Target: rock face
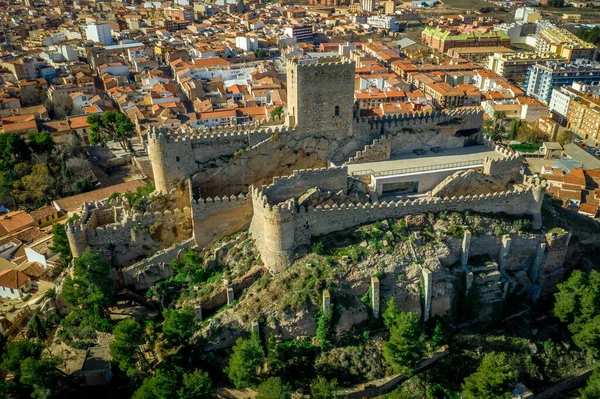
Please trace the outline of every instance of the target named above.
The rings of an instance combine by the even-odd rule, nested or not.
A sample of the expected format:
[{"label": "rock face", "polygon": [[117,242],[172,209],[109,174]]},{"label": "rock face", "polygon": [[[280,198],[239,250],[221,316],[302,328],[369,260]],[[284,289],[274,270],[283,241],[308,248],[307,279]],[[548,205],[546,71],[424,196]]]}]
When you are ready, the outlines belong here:
[{"label": "rock face", "polygon": [[505,191],[507,188],[507,183],[502,180],[492,176],[481,173],[475,170],[469,170],[455,173],[447,178],[432,190],[432,195],[440,197],[458,197],[464,195],[477,195]]},{"label": "rock face", "polygon": [[[321,239],[329,256],[313,253],[300,257],[290,268],[276,275],[259,279],[256,283],[236,293],[237,306],[215,314],[200,335],[208,350],[231,347],[240,333],[248,328],[253,321],[262,320],[261,332],[267,334],[272,332],[284,339],[314,335],[316,327],[315,311],[320,308],[323,289],[328,289],[334,309],[334,328],[337,333],[347,331],[359,324],[373,322],[371,279],[375,276],[379,278],[380,314],[385,311],[388,300],[393,298],[404,311],[415,312],[424,318],[448,316],[457,323],[489,323],[518,312],[538,297],[554,293],[556,280],[566,272],[563,265],[568,243],[568,234],[564,232],[550,236],[540,233],[521,233],[512,223],[499,219],[453,213],[409,216],[400,220],[386,220],[348,232],[331,235]],[[471,229],[465,264],[460,261],[465,252],[464,235],[467,228]]]}]

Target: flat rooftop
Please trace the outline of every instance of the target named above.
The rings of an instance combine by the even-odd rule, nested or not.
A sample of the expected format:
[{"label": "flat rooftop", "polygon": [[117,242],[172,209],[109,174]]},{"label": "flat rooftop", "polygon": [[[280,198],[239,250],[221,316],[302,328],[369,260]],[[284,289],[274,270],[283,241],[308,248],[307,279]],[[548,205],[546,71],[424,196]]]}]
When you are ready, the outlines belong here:
[{"label": "flat rooftop", "polygon": [[410,153],[395,155],[389,160],[347,165],[349,174],[356,172],[360,174],[390,172],[396,170],[419,168],[426,168],[430,170],[435,170],[435,165],[445,165],[457,163],[473,163],[479,160],[483,161],[486,157],[493,159],[502,159],[503,155],[483,145],[464,147],[452,149],[444,149],[440,152],[427,151],[424,155],[418,155]]},{"label": "flat rooftop", "polygon": [[574,143],[569,143],[564,146],[564,152],[570,157],[574,159],[583,166],[584,169],[596,170],[600,169],[600,160],[593,155],[587,151],[581,148]]}]

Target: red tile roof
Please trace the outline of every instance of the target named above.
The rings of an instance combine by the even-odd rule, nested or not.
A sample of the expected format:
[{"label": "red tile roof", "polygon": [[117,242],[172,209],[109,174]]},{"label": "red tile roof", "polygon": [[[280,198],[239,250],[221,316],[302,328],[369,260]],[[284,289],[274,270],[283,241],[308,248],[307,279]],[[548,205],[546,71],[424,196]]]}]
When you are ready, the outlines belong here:
[{"label": "red tile roof", "polygon": [[11,270],[7,270],[3,272],[0,272],[0,286],[15,289],[19,289],[29,282],[30,278],[24,273],[17,270],[13,269]]}]

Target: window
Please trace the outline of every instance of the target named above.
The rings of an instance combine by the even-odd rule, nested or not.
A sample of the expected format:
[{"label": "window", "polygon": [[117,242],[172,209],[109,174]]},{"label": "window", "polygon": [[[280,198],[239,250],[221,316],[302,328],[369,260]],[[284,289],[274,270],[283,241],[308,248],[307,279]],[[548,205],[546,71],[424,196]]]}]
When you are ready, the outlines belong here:
[{"label": "window", "polygon": [[180,157],[178,156],[176,156],[176,162],[180,162]]},{"label": "window", "polygon": [[341,115],[340,114],[340,108],[339,106],[335,106],[335,111],[334,115],[337,116]]}]

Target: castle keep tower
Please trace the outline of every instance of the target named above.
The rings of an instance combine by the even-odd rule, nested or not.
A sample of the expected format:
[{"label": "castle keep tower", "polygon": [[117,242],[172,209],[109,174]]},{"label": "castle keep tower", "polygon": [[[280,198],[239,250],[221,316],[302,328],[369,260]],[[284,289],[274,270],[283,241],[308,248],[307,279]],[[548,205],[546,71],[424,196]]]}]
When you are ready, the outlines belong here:
[{"label": "castle keep tower", "polygon": [[346,137],[352,135],[355,65],[351,61],[338,57],[332,58],[310,59],[294,59],[287,61],[286,67],[287,79],[287,110],[289,117],[289,122],[293,127],[297,127],[305,134],[335,138]]}]

